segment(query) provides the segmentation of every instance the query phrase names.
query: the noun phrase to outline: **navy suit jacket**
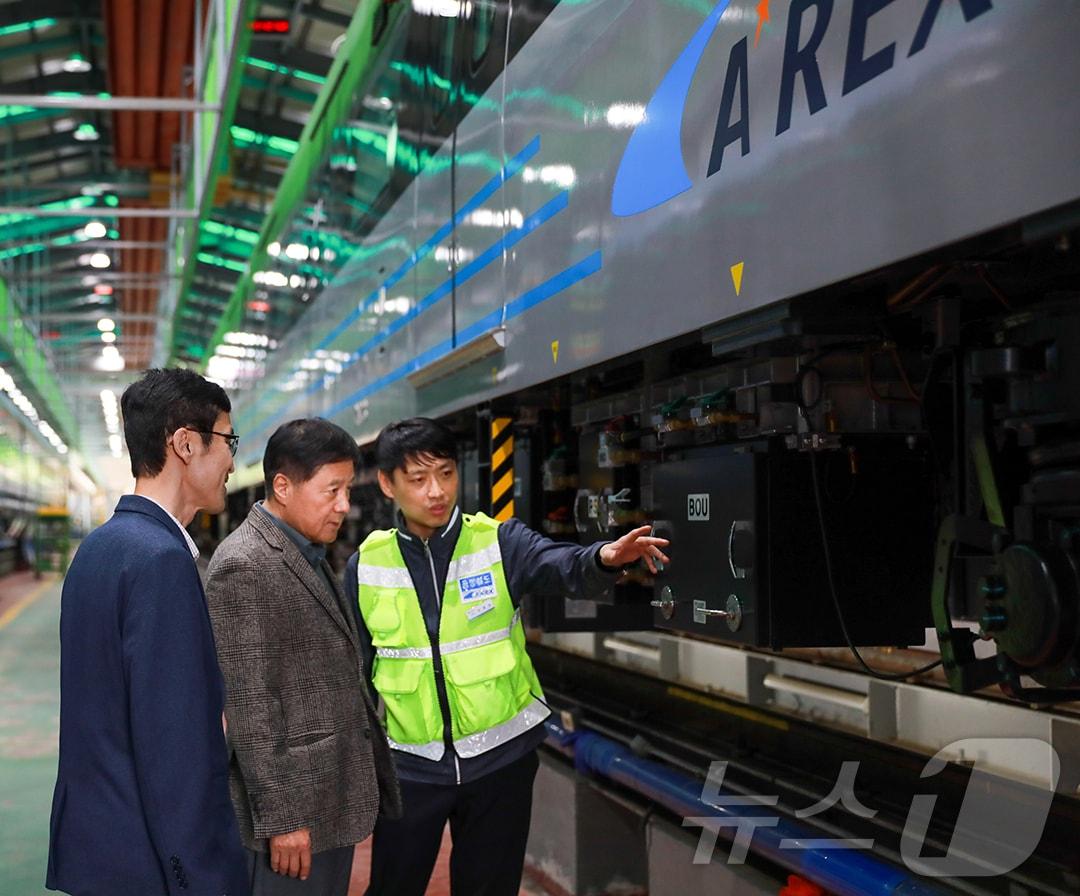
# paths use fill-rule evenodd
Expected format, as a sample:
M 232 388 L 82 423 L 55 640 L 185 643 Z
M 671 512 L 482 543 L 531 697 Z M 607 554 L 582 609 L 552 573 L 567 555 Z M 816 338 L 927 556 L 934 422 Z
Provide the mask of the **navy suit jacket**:
M 222 727 L 224 690 L 203 590 L 190 551 L 176 523 L 151 500 L 132 495 L 121 498 L 113 518 L 88 536 L 75 555 L 63 586 L 61 620 L 61 698 L 59 771 L 52 806 L 47 887 L 79 896 L 246 896 L 250 890 L 246 861 L 228 791 L 228 758 Z

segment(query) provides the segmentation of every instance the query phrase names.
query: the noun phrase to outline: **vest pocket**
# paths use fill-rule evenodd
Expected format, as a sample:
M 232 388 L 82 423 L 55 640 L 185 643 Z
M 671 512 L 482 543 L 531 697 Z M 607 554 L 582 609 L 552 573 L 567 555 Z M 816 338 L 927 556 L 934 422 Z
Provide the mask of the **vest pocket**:
M 402 743 L 420 744 L 432 741 L 431 720 L 438 717 L 437 700 L 435 696 L 433 674 L 425 675 L 425 671 L 431 669 L 431 661 L 423 658 L 383 658 L 376 658 L 373 674 L 373 682 L 386 707 L 388 733 L 391 738 Z
M 369 610 L 363 614 L 365 624 L 371 632 L 394 632 L 401 626 L 401 619 L 396 600 L 393 596 L 380 595 L 375 597 Z
M 448 691 L 455 728 L 455 738 L 485 730 L 510 719 L 518 710 L 518 682 L 520 675 L 514 674 L 520 665 L 511 640 L 505 639 L 493 643 L 443 656 L 447 678 L 451 686 Z

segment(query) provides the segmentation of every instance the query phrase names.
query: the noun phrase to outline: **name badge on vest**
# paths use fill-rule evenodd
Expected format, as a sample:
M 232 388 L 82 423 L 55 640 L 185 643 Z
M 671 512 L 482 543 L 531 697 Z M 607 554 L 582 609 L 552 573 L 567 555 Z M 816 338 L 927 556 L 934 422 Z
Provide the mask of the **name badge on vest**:
M 459 578 L 458 583 L 460 598 L 464 606 L 467 619 L 471 621 L 495 608 L 494 599 L 496 591 L 493 573 L 489 570 L 473 575 Z
M 470 622 L 480 616 L 496 608 L 493 600 L 487 599 L 478 604 L 473 604 L 466 607 L 465 614 Z
M 496 595 L 496 588 L 492 571 L 485 571 L 474 575 L 458 578 L 458 584 L 461 601 L 465 604 L 493 599 Z

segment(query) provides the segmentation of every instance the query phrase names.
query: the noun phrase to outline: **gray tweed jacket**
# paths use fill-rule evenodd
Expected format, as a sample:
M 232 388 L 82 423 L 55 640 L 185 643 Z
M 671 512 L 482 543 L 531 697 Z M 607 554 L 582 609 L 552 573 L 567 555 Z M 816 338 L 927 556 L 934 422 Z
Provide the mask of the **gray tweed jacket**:
M 400 794 L 389 749 L 365 683 L 354 618 L 342 612 L 342 595 L 335 575 L 329 576 L 339 594 L 330 595 L 324 582 L 285 533 L 254 507 L 245 521 L 217 547 L 208 568 L 206 593 L 226 690 L 227 737 L 230 751 L 230 787 L 242 837 L 249 848 L 265 852 L 268 837 L 310 827 L 313 852 L 356 844 L 371 834 L 379 810 L 393 818 L 401 814 Z

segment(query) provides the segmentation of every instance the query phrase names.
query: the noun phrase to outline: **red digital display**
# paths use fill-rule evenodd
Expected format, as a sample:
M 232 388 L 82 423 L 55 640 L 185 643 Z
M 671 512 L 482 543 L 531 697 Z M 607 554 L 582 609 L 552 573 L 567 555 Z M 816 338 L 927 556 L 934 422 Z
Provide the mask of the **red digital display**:
M 251 27 L 253 32 L 267 34 L 288 34 L 290 30 L 290 21 L 287 19 L 272 19 L 260 18 L 252 20 Z

